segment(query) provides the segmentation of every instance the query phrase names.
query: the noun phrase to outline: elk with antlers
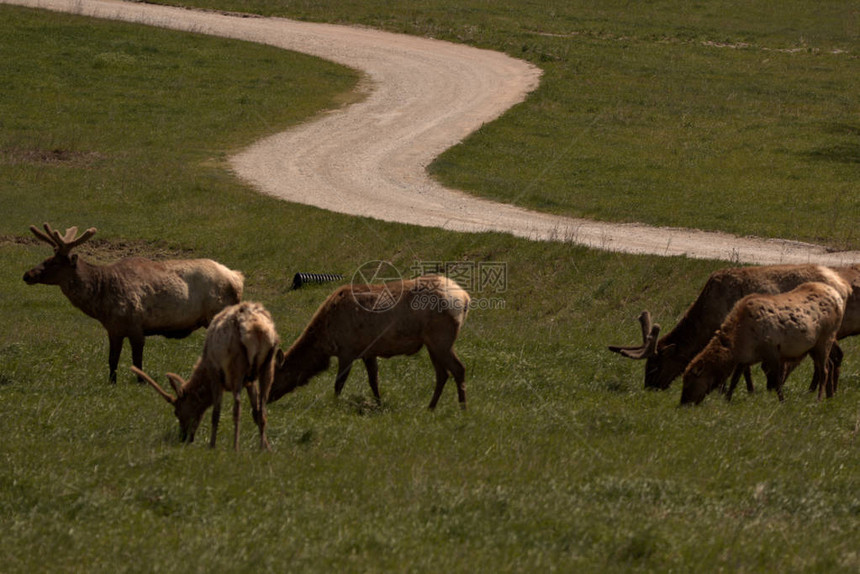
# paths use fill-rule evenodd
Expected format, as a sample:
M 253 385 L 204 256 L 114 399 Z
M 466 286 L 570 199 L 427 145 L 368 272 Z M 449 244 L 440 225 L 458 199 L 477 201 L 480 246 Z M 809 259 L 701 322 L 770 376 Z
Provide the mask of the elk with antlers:
M 267 415 L 266 408 L 274 371 L 274 357 L 279 341 L 270 313 L 260 303 L 244 302 L 225 309 L 215 316 L 207 332 L 202 355 L 198 360 L 188 381 L 173 373 L 166 373 L 176 394 L 170 395 L 142 370 L 132 367 L 133 371 L 147 382 L 172 406 L 180 425 L 181 440 L 191 443 L 203 414 L 209 406 L 213 407 L 211 423 L 210 447 L 215 448 L 223 391 L 231 392 L 233 396 L 234 449 L 238 450 L 240 407 L 240 395 L 243 388 L 247 390 L 253 418 L 259 429 L 261 449 L 270 449 L 266 434 Z
M 628 358 L 645 361 L 645 388 L 667 389 L 675 378 L 682 374 L 690 362 L 708 343 L 737 301 L 749 294 L 774 294 L 787 292 L 806 282 L 820 282 L 830 285 L 845 296 L 846 304 L 843 322 L 837 334 L 838 339 L 860 334 L 860 265 L 830 268 L 811 264 L 729 268 L 718 270 L 711 274 L 702 291 L 672 331 L 658 339 L 661 327 L 652 324 L 647 310 L 641 315 L 643 344 L 638 346 L 609 346 L 610 350 Z M 838 368 L 842 355 L 841 349 L 835 343 L 831 349 L 834 383 L 838 378 Z
M 46 223 L 44 232 L 33 226 L 29 228 L 37 238 L 53 247 L 55 254 L 25 273 L 23 279 L 29 285 L 40 284 L 57 285 L 72 304 L 100 322 L 108 332 L 110 381 L 116 383 L 116 373 L 124 339 L 128 338 L 131 344 L 133 365 L 141 369 L 145 336 L 162 335 L 169 338 L 184 338 L 199 328 L 208 326 L 217 313 L 227 306 L 238 303 L 241 299 L 244 281 L 243 275 L 209 259 L 154 261 L 137 257 L 126 258 L 109 265 L 90 264 L 70 251 L 92 237 L 97 231 L 92 227 L 77 238 L 77 227 L 68 228 L 63 237 Z

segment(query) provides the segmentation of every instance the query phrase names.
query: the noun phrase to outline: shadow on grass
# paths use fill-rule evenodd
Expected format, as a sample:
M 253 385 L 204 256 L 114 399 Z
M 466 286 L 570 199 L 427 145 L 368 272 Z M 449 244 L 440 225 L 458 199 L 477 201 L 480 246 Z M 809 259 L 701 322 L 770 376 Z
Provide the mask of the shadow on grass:
M 830 161 L 841 163 L 860 163 L 860 143 L 842 143 L 825 147 L 814 150 L 808 153 L 809 157 L 814 160 Z
M 381 414 L 390 410 L 382 404 L 377 403 L 374 399 L 371 399 L 359 394 L 353 394 L 348 396 L 345 400 L 341 401 L 344 407 L 360 416 L 372 416 Z

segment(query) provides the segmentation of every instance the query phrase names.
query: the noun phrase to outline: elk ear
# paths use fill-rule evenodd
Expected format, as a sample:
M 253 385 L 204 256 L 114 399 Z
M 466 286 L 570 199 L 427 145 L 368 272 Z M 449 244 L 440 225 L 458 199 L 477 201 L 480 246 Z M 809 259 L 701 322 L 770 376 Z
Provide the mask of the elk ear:
M 142 378 L 154 388 L 158 394 L 162 396 L 169 404 L 174 404 L 177 399 L 166 392 L 150 377 L 146 373 L 134 366 L 132 366 L 131 369 L 136 375 Z
M 283 350 L 279 348 L 277 351 L 276 356 L 276 364 L 278 367 L 282 366 L 285 360 L 285 354 Z

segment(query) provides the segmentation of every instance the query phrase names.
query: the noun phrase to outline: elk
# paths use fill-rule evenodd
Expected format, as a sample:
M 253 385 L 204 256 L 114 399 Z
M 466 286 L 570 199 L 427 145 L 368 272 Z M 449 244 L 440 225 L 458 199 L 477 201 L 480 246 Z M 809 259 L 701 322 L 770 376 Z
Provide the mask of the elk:
M 813 281 L 829 284 L 846 295 L 846 308 L 842 325 L 837 335 L 838 339 L 860 334 L 860 265 L 830 268 L 811 264 L 726 268 L 711 273 L 702 291 L 675 327 L 663 337 L 658 339 L 660 327 L 651 323 L 650 315 L 646 310 L 641 316 L 643 344 L 639 346 L 610 346 L 609 350 L 635 360 L 645 360 L 645 374 L 644 385 L 646 389 L 668 389 L 674 379 L 683 373 L 689 363 L 708 343 L 736 302 L 746 295 L 757 293 L 774 294 L 789 291 L 803 283 Z M 832 346 L 831 361 L 834 366 L 834 383 L 838 378 L 838 369 L 842 354 L 837 344 Z
M 736 303 L 726 319 L 703 350 L 694 358 L 684 372 L 681 404 L 700 403 L 710 391 L 724 384 L 729 375 L 733 374 L 727 397 L 729 401 L 744 367 L 761 362 L 768 377 L 769 386 L 776 389 L 779 400 L 783 400 L 782 387 L 785 376 L 783 366 L 786 361 L 798 361 L 808 353 L 812 358 L 815 367 L 813 384 L 818 390 L 819 401 L 825 391 L 829 399 L 833 395 L 832 380 L 829 376 L 828 357 L 843 319 L 845 304 L 845 294 L 824 283 L 807 282 L 788 292 L 771 295 L 753 294 L 745 297 Z
M 181 441 L 192 443 L 198 426 L 205 410 L 212 406 L 210 447 L 215 448 L 223 392 L 230 392 L 233 396 L 234 448 L 238 450 L 241 390 L 245 387 L 249 399 L 253 418 L 259 429 L 261 449 L 269 450 L 270 446 L 266 436 L 267 413 L 266 409 L 274 373 L 274 359 L 279 340 L 271 315 L 260 303 L 245 302 L 226 308 L 215 316 L 206 334 L 203 351 L 187 381 L 172 372 L 166 374 L 175 392 L 175 396 L 164 391 L 159 384 L 137 367 L 131 367 L 132 371 L 146 381 L 173 407 L 180 426 Z
M 100 322 L 109 333 L 109 381 L 114 384 L 124 339 L 129 338 L 134 366 L 141 370 L 145 337 L 158 334 L 170 338 L 184 338 L 199 328 L 208 326 L 216 314 L 224 308 L 242 300 L 244 276 L 210 259 L 154 261 L 137 257 L 129 257 L 108 265 L 91 264 L 69 251 L 93 237 L 97 230 L 92 227 L 77 238 L 77 226 L 67 229 L 64 237 L 45 223 L 44 232 L 31 225 L 30 229 L 37 238 L 53 247 L 54 255 L 25 273 L 23 279 L 28 284 L 57 285 L 73 305 Z
M 426 346 L 436 374 L 436 387 L 428 408 L 434 409 L 450 374 L 456 381 L 460 407 L 466 409 L 465 368 L 454 351 L 453 346 L 468 312 L 470 297 L 456 282 L 441 276 L 423 276 L 415 279 L 391 282 L 385 284 L 347 285 L 340 287 L 322 303 L 300 336 L 286 352 L 278 351 L 275 378 L 269 400 L 274 401 L 298 387 L 307 384 L 311 378 L 328 368 L 331 357 L 337 357 L 338 367 L 335 383 L 335 395 L 340 395 L 355 360 L 362 359 L 368 375 L 368 383 L 378 404 L 381 400 L 378 388 L 378 357 L 388 358 L 399 355 L 413 355 Z

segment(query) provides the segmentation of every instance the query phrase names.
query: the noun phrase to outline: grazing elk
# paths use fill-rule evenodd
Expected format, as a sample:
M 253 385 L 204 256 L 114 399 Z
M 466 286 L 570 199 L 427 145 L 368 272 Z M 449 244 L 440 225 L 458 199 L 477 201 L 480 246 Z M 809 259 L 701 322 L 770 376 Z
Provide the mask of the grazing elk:
M 682 374 L 689 363 L 707 344 L 736 302 L 746 295 L 757 293 L 774 294 L 789 291 L 803 283 L 813 281 L 829 284 L 842 293 L 847 289 L 845 315 L 837 339 L 860 334 L 860 265 L 830 268 L 811 264 L 800 265 L 780 265 L 721 269 L 712 273 L 700 294 L 671 332 L 658 339 L 660 327 L 652 324 L 647 310 L 639 317 L 643 327 L 643 344 L 639 346 L 609 346 L 610 350 L 632 359 L 645 360 L 645 388 L 666 390 L 675 378 Z M 831 361 L 834 366 L 834 383 L 838 378 L 838 367 L 841 362 L 842 353 L 837 344 L 831 350 Z
M 116 373 L 124 339 L 128 338 L 131 344 L 133 365 L 141 369 L 145 336 L 162 335 L 169 338 L 184 338 L 199 328 L 208 326 L 214 316 L 226 306 L 238 303 L 242 298 L 244 275 L 209 259 L 154 261 L 132 256 L 108 265 L 92 265 L 70 251 L 93 236 L 97 229 L 90 228 L 77 238 L 77 227 L 68 228 L 64 237 L 45 223 L 43 232 L 34 226 L 29 227 L 34 235 L 54 248 L 54 255 L 24 274 L 23 280 L 30 285 L 38 284 L 57 285 L 72 304 L 100 322 L 108 332 L 110 381 L 116 383 Z
M 355 359 L 362 359 L 367 371 L 369 384 L 376 401 L 380 401 L 377 358 L 414 354 L 426 345 L 436 373 L 436 386 L 429 408 L 434 410 L 450 373 L 456 381 L 460 406 L 466 408 L 465 381 L 465 368 L 454 351 L 453 346 L 467 314 L 471 297 L 456 283 L 443 276 L 423 276 L 415 279 L 379 284 L 342 286 L 326 299 L 316 312 L 302 334 L 286 352 L 278 351 L 276 373 L 270 397 L 273 401 L 305 384 L 315 375 L 327 369 L 331 357 L 338 357 L 338 371 L 335 383 L 335 394 L 340 395 Z
M 234 450 L 238 450 L 240 407 L 240 393 L 246 388 L 254 420 L 259 428 L 261 449 L 270 449 L 266 434 L 267 415 L 266 408 L 274 372 L 274 356 L 279 343 L 279 338 L 269 312 L 260 303 L 245 302 L 226 308 L 216 315 L 207 331 L 202 355 L 198 360 L 188 381 L 172 373 L 166 373 L 176 394 L 171 395 L 165 391 L 148 375 L 136 367 L 132 367 L 133 372 L 142 377 L 172 406 L 180 425 L 181 440 L 191 443 L 203 414 L 209 406 L 213 407 L 211 423 L 210 447 L 215 448 L 223 391 L 231 392 L 233 396 Z
M 801 360 L 808 352 L 816 366 L 812 384 L 818 388 L 820 400 L 825 389 L 828 397 L 833 395 L 832 380 L 829 376 L 828 357 L 843 319 L 845 304 L 845 294 L 824 283 L 808 282 L 786 293 L 770 295 L 752 294 L 738 301 L 705 348 L 691 362 L 684 373 L 681 404 L 698 403 L 712 390 L 723 385 L 728 376 L 733 373 L 727 396 L 729 400 L 743 368 L 762 361 L 770 386 L 776 389 L 779 399 L 783 401 L 784 362 Z

